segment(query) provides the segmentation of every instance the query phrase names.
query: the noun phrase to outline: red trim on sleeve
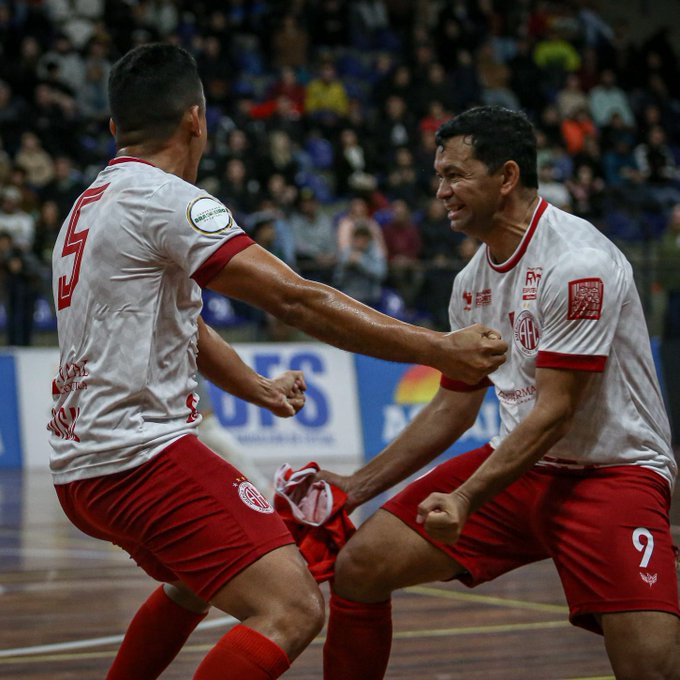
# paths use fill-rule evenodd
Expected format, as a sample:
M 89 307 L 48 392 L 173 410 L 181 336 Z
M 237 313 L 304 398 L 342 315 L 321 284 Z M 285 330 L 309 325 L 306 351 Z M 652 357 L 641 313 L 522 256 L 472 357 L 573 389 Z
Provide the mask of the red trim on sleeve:
M 249 247 L 255 243 L 250 237 L 245 234 L 240 234 L 233 237 L 227 241 L 203 262 L 203 263 L 191 276 L 203 289 L 218 274 L 235 255 Z
M 492 385 L 492 382 L 486 377 L 476 384 L 471 385 L 459 380 L 452 379 L 442 374 L 440 381 L 440 386 L 445 389 L 458 392 L 471 392 L 487 388 Z
M 554 352 L 543 351 L 539 351 L 537 355 L 536 364 L 536 368 L 556 368 L 595 372 L 603 372 L 606 364 L 607 356 L 601 355 L 577 355 Z

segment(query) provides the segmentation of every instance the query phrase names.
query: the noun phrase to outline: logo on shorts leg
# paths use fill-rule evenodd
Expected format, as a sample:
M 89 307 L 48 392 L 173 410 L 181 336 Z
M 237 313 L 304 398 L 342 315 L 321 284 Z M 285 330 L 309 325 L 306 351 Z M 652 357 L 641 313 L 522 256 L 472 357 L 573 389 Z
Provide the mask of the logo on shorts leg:
M 238 494 L 243 503 L 256 512 L 267 514 L 273 513 L 274 509 L 267 499 L 262 495 L 252 483 L 242 478 L 240 479 L 243 481 L 235 480 L 234 485 L 237 489 Z
M 650 588 L 657 583 L 658 578 L 658 574 L 652 574 L 640 572 L 640 576 L 643 581 L 648 584 Z

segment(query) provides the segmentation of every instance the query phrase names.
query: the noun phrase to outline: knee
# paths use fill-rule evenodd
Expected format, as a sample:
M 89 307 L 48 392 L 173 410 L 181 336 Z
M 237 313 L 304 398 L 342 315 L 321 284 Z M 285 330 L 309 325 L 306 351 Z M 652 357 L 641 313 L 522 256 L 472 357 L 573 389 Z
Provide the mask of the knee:
M 285 602 L 281 602 L 281 607 L 277 608 L 275 626 L 283 635 L 288 642 L 289 648 L 294 656 L 301 651 L 320 633 L 325 621 L 325 607 L 323 597 L 315 582 L 313 586 L 297 589 L 291 595 Z
M 392 590 L 390 586 L 384 563 L 384 557 L 375 553 L 371 548 L 370 544 L 363 540 L 357 535 L 357 540 L 352 539 L 340 552 L 335 566 L 335 573 L 333 589 L 339 596 L 358 601 L 380 601 L 388 598 Z
M 680 680 L 680 639 L 676 640 L 674 644 L 655 644 L 651 638 L 644 645 L 631 646 L 630 651 L 621 651 L 617 654 L 610 656 L 617 680 Z

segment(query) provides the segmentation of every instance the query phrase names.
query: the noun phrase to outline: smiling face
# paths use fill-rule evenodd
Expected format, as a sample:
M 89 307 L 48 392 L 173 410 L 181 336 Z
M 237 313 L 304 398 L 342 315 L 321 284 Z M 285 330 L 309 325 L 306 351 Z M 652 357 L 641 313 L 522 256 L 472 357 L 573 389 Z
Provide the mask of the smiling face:
M 481 239 L 491 229 L 493 218 L 501 204 L 501 188 L 503 180 L 503 168 L 491 174 L 486 165 L 474 157 L 474 149 L 468 136 L 457 136 L 448 139 L 436 151 L 434 166 L 438 179 L 437 197 L 445 205 L 452 230 Z

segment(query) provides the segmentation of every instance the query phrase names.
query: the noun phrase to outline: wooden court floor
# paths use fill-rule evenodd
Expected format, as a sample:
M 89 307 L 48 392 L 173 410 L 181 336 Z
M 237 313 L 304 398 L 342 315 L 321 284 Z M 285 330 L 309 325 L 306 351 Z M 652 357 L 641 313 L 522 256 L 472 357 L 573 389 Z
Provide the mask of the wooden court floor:
M 4 680 L 103 680 L 124 631 L 137 607 L 155 586 L 119 549 L 86 537 L 68 523 L 59 508 L 47 473 L 0 471 L 0 677 Z M 394 596 L 395 639 L 387 678 L 391 680 L 600 680 L 612 678 L 600 637 L 569 626 L 563 594 L 551 563 L 541 562 L 471 591 L 458 584 L 436 583 L 410 589 Z M 220 612 L 212 612 L 163 676 L 164 680 L 189 680 L 203 655 L 234 621 Z M 284 676 L 290 680 L 320 680 L 322 634 Z M 673 509 L 674 533 L 680 543 L 680 494 L 676 493 Z

